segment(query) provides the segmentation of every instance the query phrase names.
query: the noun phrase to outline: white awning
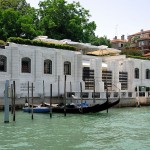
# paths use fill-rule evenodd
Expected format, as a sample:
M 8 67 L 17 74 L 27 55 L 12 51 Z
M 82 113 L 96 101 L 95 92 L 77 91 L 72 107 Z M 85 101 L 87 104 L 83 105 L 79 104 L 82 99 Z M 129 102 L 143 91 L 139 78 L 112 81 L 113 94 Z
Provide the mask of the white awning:
M 105 63 L 102 63 L 102 68 L 107 68 L 109 66 Z
M 82 63 L 83 67 L 84 66 L 90 67 L 90 61 L 88 60 L 83 60 Z

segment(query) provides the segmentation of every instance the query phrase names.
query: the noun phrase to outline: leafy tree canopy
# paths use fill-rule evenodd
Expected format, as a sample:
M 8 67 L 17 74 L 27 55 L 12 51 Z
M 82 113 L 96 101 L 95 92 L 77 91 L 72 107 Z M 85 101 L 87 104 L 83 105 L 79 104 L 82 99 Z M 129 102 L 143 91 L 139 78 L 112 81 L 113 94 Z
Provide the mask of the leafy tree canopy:
M 110 46 L 110 41 L 105 36 L 103 37 L 99 37 L 95 36 L 96 25 L 94 21 L 89 21 L 90 16 L 89 11 L 82 7 L 79 2 L 68 3 L 66 0 L 49 0 L 41 1 L 39 4 L 39 9 L 36 9 L 30 6 L 31 5 L 26 2 L 26 0 L 0 0 L 0 39 L 5 40 L 5 41 L 10 37 L 19 37 L 32 39 L 37 36 L 40 35 L 44 35 L 49 37 L 50 38 L 59 40 L 64 39 L 70 39 L 73 41 L 89 43 L 91 43 L 95 45 L 106 45 Z
M 89 41 L 89 37 L 92 35 L 94 35 L 94 32 L 96 28 L 96 26 L 95 22 L 90 22 L 89 19 L 90 15 L 88 10 L 87 10 L 82 7 L 81 6 L 79 2 L 74 2 L 70 4 L 68 3 L 64 0 L 47 0 L 43 2 L 40 2 L 39 6 L 40 24 L 41 29 L 43 29 L 43 31 L 48 37 L 56 39 L 70 39 L 74 41 L 80 41 L 85 42 Z
M 106 36 L 101 37 L 91 36 L 90 41 L 92 45 L 97 45 L 95 46 L 104 45 L 108 45 L 106 46 L 111 47 L 111 44 L 109 38 L 108 40 Z

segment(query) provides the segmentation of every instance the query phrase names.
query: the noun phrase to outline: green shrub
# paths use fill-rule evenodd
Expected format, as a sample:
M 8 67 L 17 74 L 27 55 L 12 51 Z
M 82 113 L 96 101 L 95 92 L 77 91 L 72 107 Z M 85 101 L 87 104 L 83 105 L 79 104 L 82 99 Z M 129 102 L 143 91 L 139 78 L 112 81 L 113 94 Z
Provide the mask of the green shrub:
M 143 52 L 141 50 L 133 48 L 128 48 L 130 49 L 123 49 L 121 52 L 121 54 L 131 55 L 138 56 L 142 56 L 143 54 Z
M 45 47 L 53 48 L 62 49 L 71 50 L 75 51 L 76 50 L 75 47 L 64 44 L 57 44 L 45 42 L 38 40 L 23 39 L 19 37 L 15 38 L 17 37 L 11 37 L 6 41 L 11 42 L 13 42 L 18 44 L 22 44 L 31 45 Z
M 6 43 L 2 40 L 0 40 L 0 45 L 6 45 Z
M 137 56 L 132 55 L 128 55 L 126 56 L 130 58 L 141 59 L 146 60 L 150 60 L 150 57 Z

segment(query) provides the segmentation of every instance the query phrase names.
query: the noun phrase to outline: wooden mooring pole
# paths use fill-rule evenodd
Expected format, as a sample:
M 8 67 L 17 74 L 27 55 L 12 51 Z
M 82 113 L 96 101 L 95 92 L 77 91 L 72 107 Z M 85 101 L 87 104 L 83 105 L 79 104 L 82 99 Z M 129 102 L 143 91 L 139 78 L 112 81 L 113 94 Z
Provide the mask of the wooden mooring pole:
M 11 114 L 13 114 L 13 102 L 14 104 L 13 99 L 13 84 L 11 84 Z
M 32 85 L 32 113 L 31 118 L 33 121 L 33 82 Z
M 16 93 L 16 88 L 15 81 L 13 81 L 13 93 L 14 91 L 13 96 L 13 121 L 17 120 L 16 119 L 15 110 L 15 105 Z
M 28 83 L 28 107 L 30 107 L 29 96 L 29 80 Z
M 83 104 L 83 99 L 82 86 L 82 82 L 80 82 L 80 91 L 81 103 L 81 112 L 83 111 L 82 102 Z
M 105 90 L 107 90 L 106 93 L 107 103 L 107 107 L 109 103 L 109 97 L 108 88 Z M 107 114 L 108 112 L 108 106 L 107 108 Z
M 45 100 L 45 90 L 44 79 L 43 82 L 43 103 Z
M 95 104 L 95 78 L 93 82 L 94 82 L 94 83 L 93 96 L 93 104 Z
M 58 76 L 58 100 L 59 102 L 60 92 L 60 76 Z
M 52 84 L 50 84 L 50 118 L 52 118 Z
M 65 74 L 64 87 L 64 116 L 66 116 L 66 76 Z
M 70 81 L 70 90 L 71 96 L 70 94 L 71 98 L 71 104 L 73 100 L 72 95 L 72 83 Z
M 4 100 L 4 123 L 9 123 L 9 105 L 8 94 L 8 90 L 9 82 L 7 79 L 5 83 L 5 87 Z

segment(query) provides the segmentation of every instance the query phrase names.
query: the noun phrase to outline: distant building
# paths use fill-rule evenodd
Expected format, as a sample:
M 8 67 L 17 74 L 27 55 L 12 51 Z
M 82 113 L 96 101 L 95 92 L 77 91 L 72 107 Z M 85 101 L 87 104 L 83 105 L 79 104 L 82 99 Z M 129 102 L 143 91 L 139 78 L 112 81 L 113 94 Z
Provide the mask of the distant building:
M 144 31 L 143 29 L 139 32 L 128 36 L 128 40 L 131 44 L 131 47 L 137 48 L 143 50 L 144 52 L 145 53 L 150 52 L 150 30 L 148 30 Z
M 126 42 L 127 44 L 127 40 L 125 40 L 124 34 L 123 36 L 122 34 L 121 39 L 117 39 L 117 37 L 116 35 L 112 41 L 111 39 L 111 44 L 112 48 L 113 48 L 117 49 L 122 50 L 125 44 Z

